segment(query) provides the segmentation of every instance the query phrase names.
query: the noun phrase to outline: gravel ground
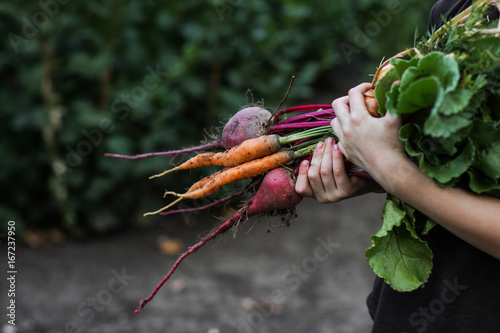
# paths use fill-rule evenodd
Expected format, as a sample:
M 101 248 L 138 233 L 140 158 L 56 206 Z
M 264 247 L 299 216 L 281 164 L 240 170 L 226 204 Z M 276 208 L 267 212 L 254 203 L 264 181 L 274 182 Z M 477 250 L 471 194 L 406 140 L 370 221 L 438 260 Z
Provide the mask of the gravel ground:
M 69 241 L 36 249 L 19 245 L 17 249 L 16 312 L 16 327 L 2 323 L 2 333 L 23 332 L 107 332 L 112 333 L 141 332 L 264 333 L 273 332 L 316 333 L 370 332 L 371 322 L 365 304 L 374 276 L 364 258 L 364 250 L 370 245 L 369 238 L 380 226 L 380 213 L 385 196 L 373 194 L 332 205 L 322 205 L 306 198 L 297 209 L 298 219 L 289 227 L 280 227 L 270 218 L 253 218 L 240 227 L 235 237 L 228 234 L 197 252 L 184 261 L 172 278 L 142 312 L 134 314 L 139 301 L 147 296 L 161 279 L 177 256 L 161 254 L 158 250 L 158 241 L 168 236 L 182 241 L 183 249 L 196 241 L 199 235 L 211 229 L 217 219 L 207 214 L 188 217 L 196 219 L 195 227 L 169 227 L 169 223 L 180 226 L 179 217 L 153 229 L 124 232 L 85 241 Z M 2 309 L 6 310 L 6 278 L 2 278 Z M 2 267 L 2 275 L 8 270 Z

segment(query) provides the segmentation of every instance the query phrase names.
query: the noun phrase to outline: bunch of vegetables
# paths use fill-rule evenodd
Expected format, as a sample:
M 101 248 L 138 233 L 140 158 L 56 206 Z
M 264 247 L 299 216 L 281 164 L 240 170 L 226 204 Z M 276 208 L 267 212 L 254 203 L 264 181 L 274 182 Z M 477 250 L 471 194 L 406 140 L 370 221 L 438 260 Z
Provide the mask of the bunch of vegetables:
M 196 209 L 202 210 L 238 197 L 241 201 L 240 209 L 230 218 L 180 256 L 169 272 L 148 298 L 142 301 L 138 311 L 151 300 L 184 259 L 212 239 L 252 216 L 258 215 L 279 213 L 287 219 L 294 216 L 294 207 L 303 199 L 295 190 L 295 175 L 298 171 L 298 166 L 303 159 L 309 158 L 317 143 L 333 135 L 330 123 L 335 115 L 330 105 L 303 105 L 275 111 L 274 115 L 265 109 L 257 106 L 246 107 L 237 112 L 225 125 L 219 137 L 195 147 L 174 151 L 127 156 L 112 154 L 105 154 L 111 157 L 134 159 L 156 156 L 176 156 L 197 152 L 195 156 L 180 164 L 150 178 L 157 178 L 173 172 L 207 166 L 221 166 L 220 170 L 197 181 L 184 193 L 165 192 L 165 196 L 172 195 L 177 198 L 164 207 L 154 212 L 147 213 L 144 215 L 180 213 Z M 243 187 L 235 189 L 230 195 L 214 200 L 210 204 L 197 208 L 166 211 L 182 200 L 206 198 L 235 183 L 243 183 Z M 350 164 L 349 169 L 352 174 L 370 177 L 362 170 Z
M 447 23 L 413 48 L 400 53 L 388 60 L 379 67 L 373 81 L 374 89 L 366 94 L 366 107 L 373 116 L 383 115 L 387 112 L 404 117 L 400 137 L 408 154 L 428 176 L 441 185 L 460 187 L 473 192 L 500 197 L 500 110 L 497 105 L 500 101 L 500 40 L 497 22 L 490 22 L 484 14 L 490 1 L 482 0 Z M 229 219 L 179 257 L 169 272 L 149 297 L 142 301 L 136 313 L 151 300 L 176 269 L 182 260 L 212 239 L 252 216 L 278 211 L 282 213 L 292 210 L 302 199 L 294 190 L 294 176 L 302 159 L 309 158 L 317 143 L 334 134 L 329 124 L 336 115 L 330 105 L 306 105 L 282 109 L 277 108 L 274 114 L 258 106 L 243 108 L 227 122 L 219 137 L 195 147 L 175 151 L 127 156 L 107 154 L 109 156 L 132 159 L 156 156 L 178 156 L 195 152 L 195 156 L 183 163 L 151 178 L 160 177 L 172 172 L 207 166 L 221 166 L 220 170 L 196 182 L 184 193 L 165 192 L 177 198 L 163 208 L 147 214 L 170 214 L 187 210 L 168 210 L 182 200 L 207 197 L 234 183 L 244 183 L 232 193 L 205 206 L 191 209 L 203 209 L 236 198 L 241 200 L 240 209 Z M 372 238 L 373 245 L 366 251 L 367 259 L 374 272 L 397 291 L 411 291 L 426 283 L 432 269 L 432 252 L 422 237 L 434 227 L 435 223 L 405 203 L 389 194 L 383 209 L 383 226 Z M 350 173 L 370 178 L 366 172 L 346 162 Z

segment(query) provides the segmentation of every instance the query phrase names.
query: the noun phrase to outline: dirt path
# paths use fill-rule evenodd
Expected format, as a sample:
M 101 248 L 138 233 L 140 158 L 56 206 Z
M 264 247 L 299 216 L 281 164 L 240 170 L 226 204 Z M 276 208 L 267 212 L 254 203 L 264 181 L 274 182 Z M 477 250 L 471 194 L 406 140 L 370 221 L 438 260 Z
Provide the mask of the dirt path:
M 198 215 L 196 227 L 191 229 L 159 227 L 154 230 L 128 232 L 84 242 L 69 242 L 36 250 L 23 247 L 17 250 L 18 280 L 16 299 L 17 309 L 17 330 L 7 331 L 8 326 L 3 326 L 3 332 L 89 332 L 123 333 L 128 332 L 192 332 L 215 333 L 229 332 L 248 333 L 292 332 L 296 333 L 369 332 L 371 321 L 366 310 L 365 299 L 371 287 L 373 275 L 364 257 L 364 251 L 369 245 L 369 238 L 379 227 L 383 195 L 371 195 L 332 205 L 321 205 L 311 200 L 305 200 L 298 207 L 298 220 L 288 228 L 272 228 L 271 233 L 267 232 L 270 221 L 265 219 L 251 219 L 239 230 L 235 238 L 228 235 L 218 242 L 214 242 L 188 258 L 151 303 L 139 314 L 133 313 L 140 300 L 147 296 L 168 269 L 176 256 L 168 256 L 158 253 L 157 246 L 160 235 L 180 238 L 186 246 L 193 244 L 199 234 L 210 230 L 216 219 L 207 215 Z

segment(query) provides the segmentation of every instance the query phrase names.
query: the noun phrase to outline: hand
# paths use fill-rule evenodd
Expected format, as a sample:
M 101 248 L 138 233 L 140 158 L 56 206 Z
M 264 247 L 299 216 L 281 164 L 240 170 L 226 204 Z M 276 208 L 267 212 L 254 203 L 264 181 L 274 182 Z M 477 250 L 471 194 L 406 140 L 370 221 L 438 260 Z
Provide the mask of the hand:
M 399 129 L 401 125 L 401 117 L 396 118 L 387 113 L 384 117 L 378 118 L 372 117 L 368 112 L 366 107 L 363 93 L 372 88 L 371 83 L 365 83 L 352 88 L 347 96 L 342 97 L 333 101 L 332 106 L 335 111 L 337 117 L 332 122 L 332 127 L 339 140 L 338 144 L 339 148 L 348 160 L 365 170 L 382 184 L 381 179 L 391 175 L 383 175 L 386 170 L 391 170 L 386 166 L 394 166 L 400 164 L 403 160 L 407 160 L 403 145 L 399 138 Z
M 349 176 L 346 171 L 344 158 L 338 146 L 332 138 L 328 138 L 325 142 L 319 142 L 313 154 L 311 162 L 306 160 L 302 162 L 300 166 L 295 188 L 297 192 L 303 196 L 315 198 L 319 203 L 331 203 L 370 192 L 380 191 L 381 187 L 373 181 L 360 176 Z

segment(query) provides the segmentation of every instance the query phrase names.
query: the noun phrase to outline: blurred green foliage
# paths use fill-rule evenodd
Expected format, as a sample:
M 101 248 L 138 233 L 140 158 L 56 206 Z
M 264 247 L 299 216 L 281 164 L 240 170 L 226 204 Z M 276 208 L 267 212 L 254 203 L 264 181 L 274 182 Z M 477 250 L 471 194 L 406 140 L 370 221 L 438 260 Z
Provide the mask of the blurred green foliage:
M 187 186 L 197 174 L 183 174 L 158 181 L 148 181 L 147 176 L 164 170 L 169 160 L 165 158 L 129 161 L 105 158 L 104 153 L 132 154 L 173 149 L 194 145 L 208 136 L 244 104 L 261 101 L 272 111 L 283 98 L 291 78 L 295 75 L 295 82 L 286 104 L 314 101 L 321 94 L 331 99 L 345 93 L 351 84 L 368 80 L 383 57 L 388 57 L 412 45 L 416 26 L 425 32 L 431 1 L 377 1 L 373 0 L 301 1 L 290 0 L 280 1 L 248 0 L 121 1 L 115 0 L 87 1 L 53 0 L 29 1 L 13 0 L 0 3 L 0 64 L 1 188 L 0 221 L 14 220 L 25 228 L 58 227 L 76 236 L 90 232 L 102 233 L 119 227 L 148 223 L 155 218 L 142 219 L 142 213 L 159 208 L 166 202 L 161 199 L 163 189 L 181 190 Z

